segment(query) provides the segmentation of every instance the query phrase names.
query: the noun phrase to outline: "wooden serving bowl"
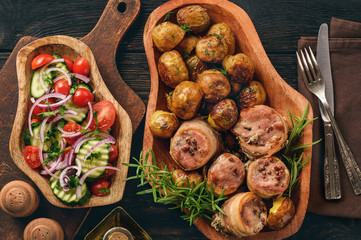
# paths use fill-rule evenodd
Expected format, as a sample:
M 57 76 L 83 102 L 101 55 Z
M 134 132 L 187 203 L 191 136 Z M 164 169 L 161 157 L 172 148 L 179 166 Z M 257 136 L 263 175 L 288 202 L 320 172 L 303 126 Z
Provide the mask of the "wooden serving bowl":
M 151 76 L 151 88 L 146 116 L 144 135 L 143 152 L 152 147 L 159 165 L 162 161 L 172 169 L 177 167 L 171 158 L 169 152 L 169 140 L 165 140 L 153 137 L 150 131 L 149 124 L 150 116 L 157 110 L 167 110 L 166 104 L 165 93 L 170 92 L 171 89 L 165 86 L 159 78 L 157 67 L 157 63 L 161 54 L 153 44 L 152 37 L 152 32 L 155 26 L 163 21 L 165 15 L 169 12 L 174 12 L 173 17 L 180 7 L 193 4 L 198 4 L 207 9 L 209 16 L 210 14 L 212 24 L 216 23 L 225 22 L 230 26 L 236 37 L 236 53 L 242 52 L 249 56 L 255 66 L 255 79 L 262 82 L 268 95 L 266 104 L 272 107 L 282 115 L 286 117 L 288 108 L 292 114 L 297 116 L 306 109 L 308 102 L 303 96 L 287 84 L 278 74 L 267 56 L 257 33 L 251 20 L 244 10 L 232 3 L 224 0 L 210 0 L 206 1 L 202 0 L 172 0 L 155 9 L 149 17 L 146 24 L 144 32 L 144 44 Z M 299 183 L 293 193 L 292 199 L 296 208 L 296 214 L 292 221 L 283 229 L 276 231 L 263 231 L 255 236 L 244 239 L 280 239 L 288 237 L 297 232 L 303 221 L 307 209 L 309 194 L 311 160 L 305 166 L 299 177 Z M 235 239 L 226 237 L 211 227 L 209 221 L 205 219 L 198 219 L 195 224 L 202 233 L 207 237 L 211 239 Z M 299 144 L 304 144 L 312 142 L 312 124 L 309 124 L 304 131 L 303 136 Z M 304 160 L 311 155 L 312 147 L 307 147 L 304 151 Z M 311 107 L 307 118 L 312 119 L 312 111 Z M 289 126 L 290 122 L 287 117 Z
M 88 60 L 90 68 L 90 85 L 95 91 L 95 101 L 108 100 L 112 102 L 116 110 L 116 118 L 112 128 L 112 134 L 117 141 L 117 145 L 119 153 L 117 161 L 117 167 L 121 169 L 121 173 L 117 171 L 111 180 L 110 194 L 105 196 L 100 197 L 93 195 L 87 203 L 82 206 L 76 206 L 75 208 L 93 207 L 111 204 L 121 200 L 126 183 L 122 181 L 126 178 L 128 168 L 121 163 L 129 163 L 132 135 L 132 123 L 126 111 L 122 108 L 109 91 L 104 82 L 100 74 L 94 57 L 89 47 L 84 43 L 72 37 L 58 35 L 39 39 L 32 42 L 24 47 L 18 52 L 16 62 L 19 92 L 18 105 L 9 145 L 12 158 L 15 163 L 38 187 L 49 202 L 56 206 L 66 208 L 74 208 L 64 204 L 53 194 L 49 184 L 49 177 L 40 175 L 39 170 L 30 168 L 26 163 L 23 157 L 24 145 L 24 134 L 27 127 L 28 112 L 32 104 L 30 100 L 30 85 L 33 72 L 31 65 L 33 58 L 39 54 L 44 53 L 52 54 L 57 52 L 61 55 L 66 56 L 74 60 L 81 56 Z

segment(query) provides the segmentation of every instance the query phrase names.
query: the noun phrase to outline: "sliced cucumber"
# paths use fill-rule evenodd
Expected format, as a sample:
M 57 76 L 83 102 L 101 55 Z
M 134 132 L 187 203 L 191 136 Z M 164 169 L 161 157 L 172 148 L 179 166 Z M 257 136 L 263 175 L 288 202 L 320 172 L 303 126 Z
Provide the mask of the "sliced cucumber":
M 83 174 L 87 172 L 89 170 L 95 167 L 102 166 L 107 166 L 109 158 L 110 146 L 109 144 L 102 144 L 92 151 L 93 154 L 100 153 L 102 155 L 98 158 L 93 157 L 92 159 L 86 159 L 84 163 L 84 158 L 87 152 L 96 144 L 102 140 L 100 139 L 94 139 L 96 140 L 91 140 L 82 145 L 76 157 L 77 158 L 81 161 L 82 167 L 82 172 Z M 99 169 L 94 171 L 87 177 L 87 181 L 91 182 L 103 176 L 105 172 L 105 169 Z
M 39 75 L 40 77 L 40 69 L 39 69 L 34 72 L 31 83 L 31 93 L 32 97 L 37 98 L 39 98 L 44 95 L 46 91 L 41 87 L 40 82 Z M 50 84 L 46 82 L 44 82 L 44 85 L 47 87 L 49 87 Z
M 30 145 L 40 147 L 41 143 L 40 136 L 40 131 L 41 125 L 38 125 L 32 129 L 33 133 L 33 135 L 34 136 L 30 137 Z M 62 140 L 62 136 L 61 138 L 62 133 L 59 131 L 58 130 L 55 134 L 55 138 L 53 137 L 52 136 L 52 140 L 57 140 L 58 142 L 58 147 L 60 147 L 60 144 Z M 45 143 L 47 144 L 43 144 L 43 148 L 42 151 L 46 152 L 48 151 L 51 144 L 50 142 Z M 46 123 L 43 130 L 44 132 L 44 137 L 46 136 L 45 129 L 47 128 L 47 124 Z
M 52 177 L 49 179 L 50 186 L 55 196 L 65 204 L 71 206 L 80 205 L 80 206 L 84 204 L 90 199 L 91 195 L 91 193 L 86 183 L 84 182 L 81 187 L 81 197 L 77 200 L 76 193 L 76 187 L 69 189 L 69 191 L 63 191 L 63 190 L 58 183 L 59 180 Z M 56 176 L 59 176 L 61 172 L 61 170 L 60 170 L 55 173 Z
M 72 100 L 70 100 L 63 105 L 69 110 L 73 110 L 77 112 L 79 114 L 69 117 L 65 117 L 63 118 L 67 121 L 77 122 L 79 123 L 84 121 L 87 116 L 87 114 L 89 110 L 88 108 L 81 108 L 75 105 Z
M 59 68 L 67 72 L 68 73 L 70 72 L 69 68 L 66 64 L 65 62 L 58 62 L 60 63 L 56 63 L 54 66 L 54 67 Z M 53 56 L 55 58 L 62 58 L 58 53 L 54 53 Z M 55 76 L 58 76 L 64 74 L 60 72 L 55 72 Z
M 92 88 L 87 84 L 83 83 L 79 83 L 77 88 L 83 88 L 89 90 L 91 92 L 92 92 Z

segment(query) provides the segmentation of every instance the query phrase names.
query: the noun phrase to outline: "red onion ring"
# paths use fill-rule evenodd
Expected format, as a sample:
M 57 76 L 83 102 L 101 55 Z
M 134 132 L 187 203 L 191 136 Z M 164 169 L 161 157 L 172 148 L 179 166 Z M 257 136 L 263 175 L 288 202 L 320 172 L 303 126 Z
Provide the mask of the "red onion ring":
M 86 131 L 90 126 L 93 119 L 93 110 L 92 105 L 89 101 L 88 103 L 89 109 L 89 115 L 90 113 L 89 117 L 88 121 L 89 120 L 85 128 Z
M 83 161 L 84 163 L 87 158 L 91 153 L 93 151 L 99 146 L 103 144 L 108 143 L 115 144 L 115 140 L 114 142 L 113 140 L 108 138 L 108 139 L 101 140 L 101 141 L 96 144 L 88 151 L 84 157 Z
M 39 73 L 39 80 L 40 84 L 44 91 L 46 91 L 46 93 L 48 93 L 50 89 L 50 86 L 48 89 L 45 85 L 43 81 L 43 73 L 44 69 L 50 65 L 51 64 L 60 62 L 64 62 L 64 59 L 62 58 L 58 58 L 60 59 L 54 59 L 48 63 L 44 65 L 41 69 Z
M 43 144 L 41 144 L 39 148 L 39 157 L 41 164 L 42 165 L 44 161 L 43 156 L 42 150 Z M 59 177 L 55 175 L 51 172 L 45 167 L 44 170 L 51 176 L 56 179 L 59 179 Z
M 111 135 L 105 132 L 101 132 L 97 134 L 96 135 L 96 136 L 100 136 L 103 137 L 107 139 L 113 139 L 111 140 L 116 141 L 114 137 Z
M 84 75 L 77 73 L 67 73 L 67 75 L 74 76 L 78 79 L 82 80 L 83 82 L 88 83 L 90 82 L 90 78 Z M 54 83 L 59 80 L 64 78 L 64 75 L 61 75 L 57 77 L 53 80 Z
M 76 148 L 75 149 L 75 153 L 78 153 L 80 149 L 80 148 L 85 142 L 96 139 L 96 137 L 92 137 L 90 138 L 86 138 L 82 140 L 78 143 Z
M 69 95 L 67 96 L 60 101 L 49 105 L 45 104 L 38 104 L 37 106 L 41 108 L 48 108 L 59 107 L 71 99 L 73 95 Z M 57 94 L 59 93 L 55 93 L 53 94 Z M 49 93 L 52 94 L 54 93 Z M 63 95 L 62 93 L 61 95 Z
M 110 169 L 115 170 L 121 172 L 121 169 L 117 168 L 118 167 L 108 166 L 97 166 L 99 167 L 95 167 L 89 170 L 81 177 L 79 181 L 80 185 L 82 185 L 86 179 L 92 172 L 102 168 L 106 169 Z M 77 186 L 76 191 L 76 196 L 78 200 L 81 196 L 81 186 Z
M 63 156 L 65 159 L 64 153 L 64 151 L 57 159 L 54 163 L 54 159 L 45 166 L 41 166 L 44 168 L 45 168 L 49 165 L 48 169 L 47 170 L 53 173 L 55 170 L 59 170 L 58 167 L 59 163 L 63 160 Z M 64 150 L 66 145 L 65 141 L 63 138 L 61 142 L 60 141 L 61 146 L 60 146 L 62 150 Z M 43 170 L 42 169 L 40 173 L 43 175 L 48 175 L 47 172 L 48 171 Z
M 43 144 L 44 142 L 44 127 L 47 122 L 49 118 L 50 117 L 46 117 L 42 122 L 41 124 L 40 131 L 40 139 Z
M 66 78 L 70 87 L 72 84 L 71 79 L 68 73 L 64 70 L 60 68 L 54 67 L 52 68 L 50 68 L 45 71 L 46 75 L 47 74 L 53 71 L 57 71 L 63 73 L 63 74 Z
M 49 93 L 51 94 L 46 94 L 41 97 L 37 99 L 30 109 L 29 111 L 28 120 L 28 126 L 30 135 L 33 136 L 33 132 L 31 126 L 31 116 L 35 107 L 42 101 L 46 99 L 54 97 L 55 98 L 60 98 L 65 99 L 66 97 L 66 95 L 58 93 Z M 46 106 L 48 107 L 47 104 Z

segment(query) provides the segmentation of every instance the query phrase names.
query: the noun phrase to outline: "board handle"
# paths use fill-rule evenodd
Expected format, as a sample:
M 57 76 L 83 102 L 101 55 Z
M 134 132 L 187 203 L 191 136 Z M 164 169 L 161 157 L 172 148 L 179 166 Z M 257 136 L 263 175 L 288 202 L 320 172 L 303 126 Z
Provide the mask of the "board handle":
M 126 32 L 138 16 L 140 9 L 140 0 L 109 0 L 98 22 L 91 32 L 82 38 L 81 40 L 91 48 L 93 52 L 98 51 L 105 57 L 111 57 L 113 61 L 114 61 L 118 46 L 120 41 Z

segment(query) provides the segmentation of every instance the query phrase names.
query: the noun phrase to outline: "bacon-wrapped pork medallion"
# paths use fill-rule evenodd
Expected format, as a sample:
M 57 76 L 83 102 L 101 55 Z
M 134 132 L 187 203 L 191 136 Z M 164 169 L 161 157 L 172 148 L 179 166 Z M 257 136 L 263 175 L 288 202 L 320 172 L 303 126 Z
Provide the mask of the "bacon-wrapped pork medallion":
M 243 152 L 250 158 L 256 158 L 264 156 L 270 156 L 277 152 L 284 147 L 287 139 L 288 126 L 283 117 L 276 111 L 272 108 L 264 105 L 258 105 L 253 107 L 247 108 L 241 111 L 239 120 L 232 129 L 232 131 L 237 137 Z
M 254 192 L 254 193 L 262 198 L 268 199 L 274 197 L 284 194 L 282 193 L 288 188 L 290 177 L 289 171 L 283 162 L 276 157 L 272 156 L 270 157 L 264 157 L 256 160 L 250 164 L 247 174 L 247 185 L 250 191 Z
M 179 128 L 171 140 L 170 149 L 170 154 L 175 162 L 179 164 L 184 170 L 188 171 L 198 169 L 204 165 L 218 153 L 221 147 L 219 136 L 217 134 L 209 125 L 208 123 L 202 120 L 198 119 L 193 120 L 184 122 Z
M 220 196 L 224 190 L 224 195 L 228 195 L 236 191 L 241 184 L 243 183 L 245 175 L 245 169 L 244 165 L 240 159 L 234 155 L 229 153 L 221 154 L 211 166 L 208 171 L 207 178 L 207 183 L 209 187 L 211 183 L 215 195 Z
M 267 210 L 265 205 L 263 201 L 257 196 L 251 192 L 243 192 L 235 195 L 230 198 L 223 204 L 222 209 L 226 215 L 219 212 L 214 215 L 211 225 L 218 231 L 238 237 L 250 236 L 258 234 L 263 228 L 266 224 L 267 214 Z

